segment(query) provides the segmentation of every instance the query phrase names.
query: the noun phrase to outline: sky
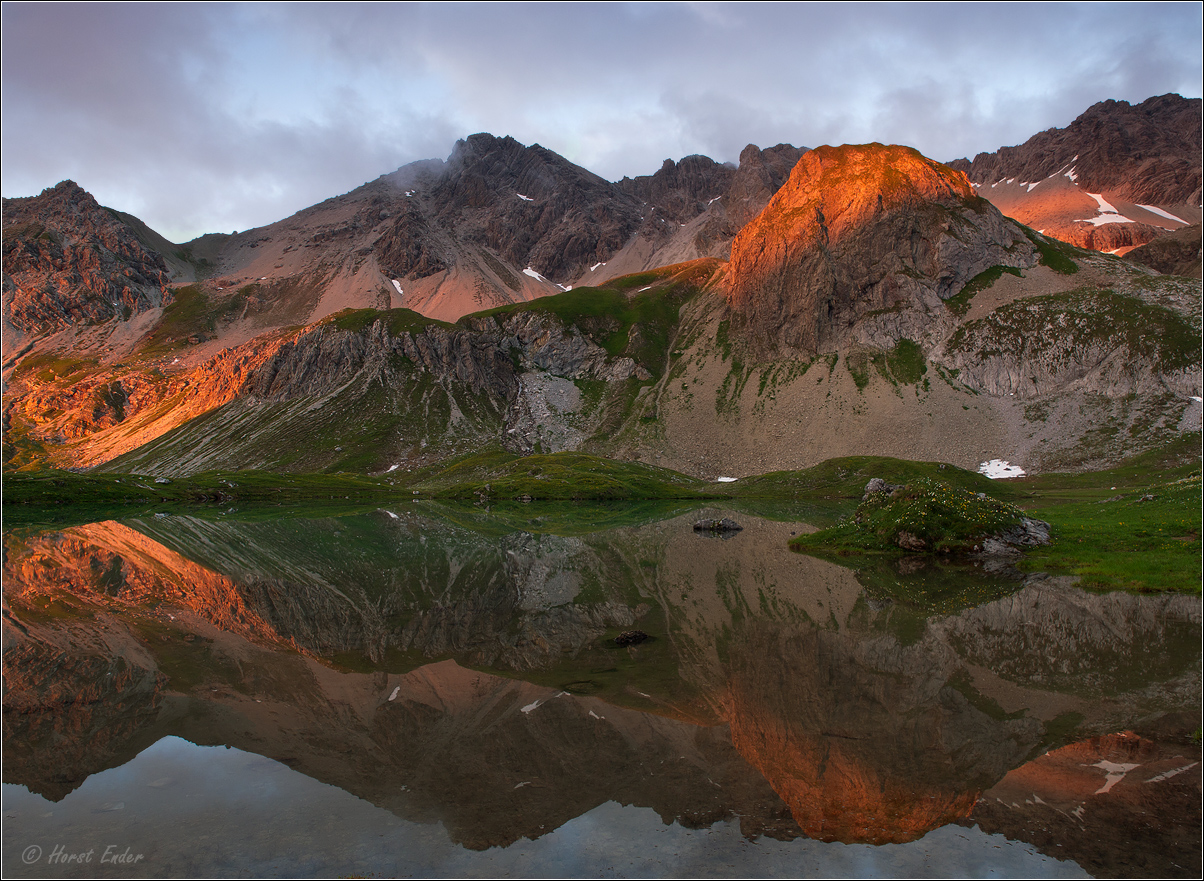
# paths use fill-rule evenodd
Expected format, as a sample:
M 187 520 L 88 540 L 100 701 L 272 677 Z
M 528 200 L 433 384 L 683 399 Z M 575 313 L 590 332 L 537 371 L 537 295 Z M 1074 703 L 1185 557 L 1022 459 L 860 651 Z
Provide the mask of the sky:
M 610 180 L 655 172 L 664 161 L 697 153 L 735 163 L 743 146 L 903 143 L 943 161 L 1022 143 L 1038 131 L 1067 125 L 1092 104 L 1109 98 L 1134 103 L 1169 92 L 1201 97 L 1202 16 L 1200 3 L 868 4 L 582 3 L 560 4 L 336 4 L 40 3 L 3 3 L 0 186 L 5 197 L 31 196 L 70 177 L 109 207 L 134 214 L 173 241 L 265 225 L 419 159 L 448 157 L 457 139 L 483 131 L 541 145 Z

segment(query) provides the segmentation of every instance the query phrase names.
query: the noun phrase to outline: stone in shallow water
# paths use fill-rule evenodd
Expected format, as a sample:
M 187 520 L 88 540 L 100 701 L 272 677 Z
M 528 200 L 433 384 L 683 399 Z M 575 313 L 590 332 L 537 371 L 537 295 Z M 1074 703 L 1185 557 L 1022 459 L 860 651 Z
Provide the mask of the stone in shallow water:
M 740 531 L 744 528 L 736 522 L 728 518 L 720 519 L 704 519 L 696 521 L 693 526 L 694 531 L 719 532 L 733 532 Z

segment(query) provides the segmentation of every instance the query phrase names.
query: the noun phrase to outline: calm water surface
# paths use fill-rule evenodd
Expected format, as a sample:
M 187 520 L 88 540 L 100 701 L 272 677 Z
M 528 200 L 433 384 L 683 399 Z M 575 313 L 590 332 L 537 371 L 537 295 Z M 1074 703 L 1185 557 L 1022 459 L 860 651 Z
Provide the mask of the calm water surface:
M 1083 592 L 1052 579 L 927 566 L 919 560 L 840 567 L 786 550 L 806 512 L 651 506 L 519 506 L 487 510 L 418 504 L 389 510 L 318 518 L 268 516 L 164 517 L 5 533 L 4 874 L 11 877 L 412 875 L 417 876 L 1198 876 L 1200 868 L 1200 673 L 1200 600 Z M 690 525 L 701 516 L 733 516 L 745 530 L 725 539 L 696 534 Z M 638 629 L 649 639 L 621 647 L 614 637 Z

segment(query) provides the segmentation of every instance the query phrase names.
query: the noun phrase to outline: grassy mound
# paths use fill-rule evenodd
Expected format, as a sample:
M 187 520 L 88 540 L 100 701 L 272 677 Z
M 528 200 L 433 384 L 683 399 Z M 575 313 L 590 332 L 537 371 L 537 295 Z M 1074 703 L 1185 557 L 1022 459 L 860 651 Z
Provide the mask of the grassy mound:
M 415 485 L 422 495 L 445 499 L 522 500 L 629 500 L 706 498 L 714 486 L 671 470 L 634 462 L 625 462 L 577 453 L 558 453 L 515 458 L 502 454 L 487 454 L 465 460 Z
M 965 553 L 978 549 L 985 538 L 1020 527 L 1025 515 L 1019 508 L 980 493 L 928 478 L 920 478 L 894 491 L 873 493 L 859 505 L 853 516 L 834 527 L 794 539 L 790 544 L 794 550 L 842 555 L 871 552 Z

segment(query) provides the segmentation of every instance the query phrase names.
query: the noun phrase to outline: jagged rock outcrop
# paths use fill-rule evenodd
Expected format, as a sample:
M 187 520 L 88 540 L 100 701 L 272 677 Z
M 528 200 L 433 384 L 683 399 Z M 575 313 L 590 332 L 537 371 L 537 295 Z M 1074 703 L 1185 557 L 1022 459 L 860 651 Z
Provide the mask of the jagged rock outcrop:
M 698 255 L 725 259 L 729 258 L 732 241 L 744 226 L 759 214 L 789 177 L 798 160 L 809 148 L 782 144 L 762 150 L 750 143 L 741 152 L 738 165 L 727 181 L 727 187 L 719 197 L 708 199 L 706 220 L 694 235 L 694 246 Z
M 126 317 L 163 305 L 169 295 L 167 266 L 160 255 L 145 248 L 130 229 L 73 181 L 67 180 L 33 198 L 3 199 L 3 285 L 5 318 L 17 329 L 27 333 L 52 331 L 70 324 L 92 324 Z
M 993 265 L 1030 266 L 1036 262 L 1034 247 L 1019 227 L 975 195 L 964 175 L 925 158 L 911 148 L 872 144 L 863 146 L 823 147 L 807 152 L 765 210 L 736 237 L 726 275 L 726 299 L 732 311 L 746 326 L 745 334 L 755 348 L 788 347 L 812 354 L 833 350 L 853 340 L 855 324 L 872 313 L 920 311 L 930 336 L 952 326 L 941 304 L 977 274 Z
M 1105 101 L 1092 106 L 1065 129 L 1050 129 L 1031 138 L 1022 145 L 979 154 L 973 161 L 957 159 L 949 165 L 965 172 L 978 190 L 1005 214 L 1049 235 L 1080 247 L 1120 254 L 1170 231 L 1199 221 L 1202 165 L 1200 159 L 1201 101 L 1172 94 L 1153 98 L 1133 107 L 1122 101 Z
M 331 325 L 321 325 L 282 345 L 246 382 L 241 392 L 276 401 L 330 393 L 365 370 L 384 372 L 391 356 L 398 353 L 440 380 L 451 380 L 466 385 L 475 394 L 486 392 L 500 400 L 513 401 L 518 388 L 518 375 L 524 370 L 536 370 L 569 379 L 595 379 L 618 382 L 631 377 L 648 378 L 648 372 L 628 356 L 613 357 L 591 340 L 548 315 L 535 312 L 519 312 L 499 323 L 484 318 L 453 329 L 433 324 L 418 332 L 404 331 L 393 337 L 380 319 L 361 331 L 340 330 Z M 510 356 L 514 349 L 518 365 Z
M 1136 204 L 1201 204 L 1201 99 L 1186 99 L 1174 93 L 1150 98 L 1135 106 L 1123 101 L 1106 100 L 1093 105 L 1064 129 L 1048 129 L 1018 146 L 1000 148 L 996 153 L 980 153 L 971 161 L 962 158 L 949 163 L 950 167 L 964 171 L 973 183 L 984 184 L 1010 179 L 1037 182 L 1074 166 L 1078 184 L 1084 191 L 1098 193 L 1109 192 Z
M 690 155 L 677 162 L 667 158 L 659 170 L 652 175 L 633 178 L 625 177 L 616 185 L 623 191 L 653 208 L 661 219 L 683 223 L 702 213 L 710 202 L 722 196 L 728 189 L 737 173 L 736 169 L 700 155 Z
M 499 138 L 482 132 L 458 142 L 447 162 L 446 170 L 427 199 L 428 211 L 459 238 L 488 246 L 517 268 L 529 267 L 553 281 L 567 281 L 595 262 L 607 260 L 636 230 L 640 221 L 640 205 L 610 183 L 536 144 L 527 148 L 510 137 Z
M 1042 227 L 1043 234 L 1085 249 L 1106 252 L 1124 253 L 1130 249 L 1149 242 L 1163 234 L 1166 230 L 1144 223 L 1137 222 L 1123 223 L 1111 223 L 1096 225 L 1084 222 L 1075 222 L 1067 224 L 1056 224 Z
M 1197 224 L 1161 236 L 1156 240 L 1133 250 L 1124 255 L 1131 261 L 1151 268 L 1161 273 L 1201 279 L 1203 254 L 1201 246 L 1201 225 Z

